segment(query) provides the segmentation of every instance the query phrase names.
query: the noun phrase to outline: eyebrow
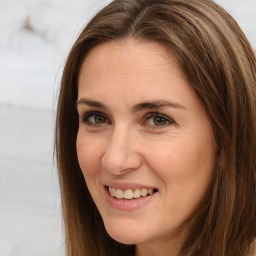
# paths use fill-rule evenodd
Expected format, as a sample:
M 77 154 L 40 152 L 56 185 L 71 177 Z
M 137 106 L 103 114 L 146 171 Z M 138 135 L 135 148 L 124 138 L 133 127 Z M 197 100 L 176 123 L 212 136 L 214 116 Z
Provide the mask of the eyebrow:
M 184 106 L 180 104 L 174 102 L 170 102 L 165 100 L 158 100 L 156 101 L 148 102 L 144 102 L 137 104 L 134 106 L 132 111 L 135 112 L 141 111 L 147 109 L 155 109 L 163 107 L 169 107 L 177 109 L 182 109 L 186 110 L 188 109 Z
M 155 100 L 157 101 L 144 102 L 137 104 L 133 106 L 132 111 L 134 113 L 148 109 L 155 109 L 165 107 L 169 107 L 177 109 L 189 110 L 184 106 L 175 102 L 171 102 L 164 100 Z M 100 102 L 84 98 L 82 98 L 77 101 L 77 106 L 81 104 L 84 104 L 93 107 L 101 108 L 102 109 L 107 110 L 109 109 L 107 106 Z
M 107 110 L 108 108 L 107 106 L 100 102 L 91 100 L 89 99 L 81 98 L 81 99 L 77 101 L 77 106 L 81 104 L 84 104 L 89 106 L 94 107 L 105 109 Z

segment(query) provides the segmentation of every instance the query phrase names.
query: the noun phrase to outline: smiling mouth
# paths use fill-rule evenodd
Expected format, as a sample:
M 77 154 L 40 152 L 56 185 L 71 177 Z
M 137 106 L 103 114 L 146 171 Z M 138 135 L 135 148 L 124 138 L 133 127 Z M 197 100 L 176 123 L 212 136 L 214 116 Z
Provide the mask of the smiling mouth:
M 119 199 L 124 199 L 128 200 L 141 198 L 142 197 L 146 197 L 151 195 L 157 192 L 157 190 L 152 188 L 149 189 L 145 188 L 139 189 L 141 188 L 133 189 L 129 189 L 123 190 L 118 188 L 110 187 L 107 186 L 106 188 L 111 196 L 111 197 Z

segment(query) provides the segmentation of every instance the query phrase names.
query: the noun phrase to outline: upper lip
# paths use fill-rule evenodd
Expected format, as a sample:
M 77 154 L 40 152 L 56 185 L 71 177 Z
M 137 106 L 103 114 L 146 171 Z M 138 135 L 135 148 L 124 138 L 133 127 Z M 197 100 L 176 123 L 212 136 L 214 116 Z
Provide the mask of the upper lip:
M 109 182 L 104 183 L 104 186 L 111 187 L 123 190 L 130 189 L 144 189 L 142 188 L 151 189 L 157 189 L 154 187 L 149 185 L 145 185 L 137 183 L 121 183 L 109 181 Z

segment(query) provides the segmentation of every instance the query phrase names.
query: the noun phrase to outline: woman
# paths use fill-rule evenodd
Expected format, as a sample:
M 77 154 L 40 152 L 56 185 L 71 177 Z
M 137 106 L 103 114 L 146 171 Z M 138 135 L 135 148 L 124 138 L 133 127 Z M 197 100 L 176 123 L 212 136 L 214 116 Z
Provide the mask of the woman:
M 220 6 L 209 0 L 115 0 L 98 13 L 84 29 L 71 50 L 64 69 L 59 98 L 56 129 L 56 148 L 62 199 L 66 239 L 67 256 L 92 255 L 173 255 L 252 256 L 255 237 L 256 191 L 256 107 L 255 103 L 256 73 L 255 55 L 244 35 L 236 23 Z

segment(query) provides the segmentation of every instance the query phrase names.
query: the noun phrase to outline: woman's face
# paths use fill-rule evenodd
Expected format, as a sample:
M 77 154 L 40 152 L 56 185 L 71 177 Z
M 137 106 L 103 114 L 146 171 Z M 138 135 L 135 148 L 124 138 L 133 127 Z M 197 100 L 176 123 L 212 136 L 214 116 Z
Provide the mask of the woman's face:
M 93 49 L 83 62 L 79 77 L 78 99 L 77 106 L 80 119 L 79 129 L 77 137 L 77 151 L 79 163 L 91 195 L 103 219 L 107 232 L 116 240 L 122 243 L 139 245 L 152 244 L 162 241 L 168 241 L 180 235 L 184 224 L 188 219 L 201 201 L 211 181 L 215 162 L 215 146 L 210 123 L 204 108 L 186 79 L 173 55 L 159 44 L 150 42 L 139 42 L 131 39 L 124 41 L 105 43 Z

